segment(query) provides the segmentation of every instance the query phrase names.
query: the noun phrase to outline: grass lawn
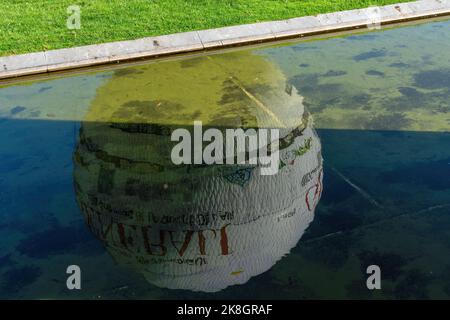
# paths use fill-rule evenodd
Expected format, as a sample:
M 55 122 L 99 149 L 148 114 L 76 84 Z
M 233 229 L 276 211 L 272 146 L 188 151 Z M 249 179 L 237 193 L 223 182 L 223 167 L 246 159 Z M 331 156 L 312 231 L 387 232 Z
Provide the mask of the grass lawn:
M 367 7 L 373 5 L 384 5 L 407 1 L 401 0 L 86 0 L 82 1 L 72 0 L 1 0 L 0 5 L 0 55 L 16 54 L 98 43 L 120 40 L 133 39 L 150 36 L 263 21 L 276 20 L 328 12 Z M 81 6 L 81 30 L 67 30 L 66 23 L 68 6 L 75 4 Z

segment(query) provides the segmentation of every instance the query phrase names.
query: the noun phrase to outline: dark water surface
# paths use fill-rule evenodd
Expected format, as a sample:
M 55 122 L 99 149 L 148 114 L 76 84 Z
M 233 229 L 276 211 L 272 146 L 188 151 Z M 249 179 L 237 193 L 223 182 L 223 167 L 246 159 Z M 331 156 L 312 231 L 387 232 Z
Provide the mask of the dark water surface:
M 0 87 L 0 298 L 110 298 L 185 299 L 246 298 L 301 299 L 322 298 L 395 299 L 450 298 L 450 21 L 441 21 L 314 41 L 261 47 L 145 64 Z M 192 129 L 193 120 L 223 131 L 227 128 L 280 128 L 280 171 L 275 176 L 262 176 L 257 165 L 174 165 L 170 158 L 170 134 L 177 128 Z M 77 264 L 82 269 L 82 289 L 71 291 L 66 288 L 66 267 Z M 366 267 L 377 264 L 381 269 L 382 289 L 373 291 L 366 289 Z

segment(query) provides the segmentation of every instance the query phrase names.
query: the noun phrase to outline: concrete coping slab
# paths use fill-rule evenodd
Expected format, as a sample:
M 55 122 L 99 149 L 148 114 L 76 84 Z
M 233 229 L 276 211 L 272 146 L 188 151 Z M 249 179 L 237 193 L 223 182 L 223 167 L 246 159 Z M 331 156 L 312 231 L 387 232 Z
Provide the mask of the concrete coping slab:
M 279 21 L 257 23 L 167 35 L 125 41 L 121 41 L 18 55 L 0 57 L 0 79 L 78 68 L 137 59 L 154 57 L 221 48 L 282 39 L 299 37 L 359 28 L 369 27 L 376 23 L 380 25 L 446 15 L 450 15 L 450 0 L 422 0 L 411 2 L 331 13 L 295 18 Z

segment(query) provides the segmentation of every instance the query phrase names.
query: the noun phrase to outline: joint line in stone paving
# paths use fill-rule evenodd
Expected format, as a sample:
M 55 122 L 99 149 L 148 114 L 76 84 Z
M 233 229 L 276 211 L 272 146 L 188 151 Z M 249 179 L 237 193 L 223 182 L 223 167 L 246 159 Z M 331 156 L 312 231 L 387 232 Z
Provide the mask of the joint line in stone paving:
M 333 167 L 330 168 L 341 178 L 359 193 L 367 200 L 371 203 L 377 207 L 381 209 L 384 207 L 378 203 L 372 196 L 354 183 L 348 178 L 335 168 Z
M 384 219 L 371 223 L 357 227 L 347 231 L 353 232 L 359 229 L 363 229 L 368 227 L 372 227 L 394 219 L 421 214 L 434 211 L 434 210 L 439 209 L 450 207 L 450 203 L 445 203 L 447 204 L 443 204 L 431 206 L 411 213 L 406 213 L 394 216 Z M 345 232 L 344 230 L 338 230 L 338 231 L 330 233 L 304 241 L 303 243 L 311 243 L 317 241 L 318 241 L 341 234 Z

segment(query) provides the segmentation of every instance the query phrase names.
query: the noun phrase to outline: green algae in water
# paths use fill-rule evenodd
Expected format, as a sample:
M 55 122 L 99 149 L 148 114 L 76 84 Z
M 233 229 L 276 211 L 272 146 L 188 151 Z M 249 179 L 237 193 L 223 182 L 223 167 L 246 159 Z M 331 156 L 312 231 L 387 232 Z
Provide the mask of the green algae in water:
M 299 92 L 305 99 L 305 104 L 314 115 L 316 127 L 321 128 L 350 129 L 433 131 L 448 131 L 450 127 L 450 117 L 447 109 L 450 96 L 448 64 L 449 41 L 445 41 L 448 37 L 448 22 L 438 22 L 347 37 L 340 37 L 316 42 L 312 49 L 310 42 L 257 51 L 261 54 L 268 56 L 279 65 Z M 347 73 L 334 77 L 329 76 L 336 74 L 336 70 L 343 70 Z M 363 103 L 358 103 L 359 97 L 365 97 Z M 415 39 L 410 39 L 413 32 Z M 300 65 L 308 65 L 307 69 Z M 404 90 L 405 86 L 411 89 Z

